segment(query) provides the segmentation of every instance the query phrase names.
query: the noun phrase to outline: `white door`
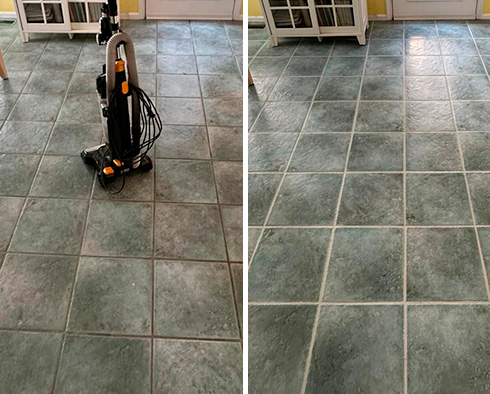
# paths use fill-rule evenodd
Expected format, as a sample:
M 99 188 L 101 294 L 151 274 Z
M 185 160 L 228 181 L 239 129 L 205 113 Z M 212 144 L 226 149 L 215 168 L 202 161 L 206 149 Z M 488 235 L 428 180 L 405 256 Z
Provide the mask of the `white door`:
M 146 15 L 148 19 L 218 19 L 229 20 L 233 19 L 233 12 L 235 0 L 146 0 Z
M 393 0 L 393 7 L 394 19 L 476 19 L 476 12 L 477 0 L 397 0 Z

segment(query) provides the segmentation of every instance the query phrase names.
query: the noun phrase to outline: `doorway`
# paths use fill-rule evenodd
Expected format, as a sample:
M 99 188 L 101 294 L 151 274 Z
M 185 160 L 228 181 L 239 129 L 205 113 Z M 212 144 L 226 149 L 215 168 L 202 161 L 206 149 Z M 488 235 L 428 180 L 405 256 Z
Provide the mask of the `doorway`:
M 235 4 L 238 0 L 146 0 L 146 15 L 148 19 L 185 19 L 232 20 L 234 15 Z
M 393 15 L 395 20 L 412 19 L 476 19 L 477 11 L 477 4 L 478 0 L 393 0 Z

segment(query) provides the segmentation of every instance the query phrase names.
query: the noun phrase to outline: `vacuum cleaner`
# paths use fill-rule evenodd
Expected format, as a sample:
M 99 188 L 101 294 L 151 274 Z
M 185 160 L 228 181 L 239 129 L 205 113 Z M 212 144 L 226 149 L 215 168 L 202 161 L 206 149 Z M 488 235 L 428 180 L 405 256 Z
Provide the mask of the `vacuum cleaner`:
M 98 183 L 105 188 L 119 177 L 123 177 L 122 185 L 118 192 L 124 188 L 126 174 L 135 171 L 149 171 L 153 167 L 151 159 L 147 155 L 156 140 L 160 136 L 162 129 L 162 122 L 153 103 L 145 92 L 139 88 L 137 70 L 133 43 L 129 35 L 125 33 L 120 29 L 117 0 L 108 0 L 102 6 L 102 15 L 99 21 L 100 32 L 96 35 L 97 44 L 102 45 L 107 45 L 106 54 L 106 63 L 102 68 L 102 73 L 96 77 L 96 87 L 100 101 L 100 108 L 103 126 L 103 144 L 82 151 L 81 156 L 85 164 L 93 166 L 97 173 Z

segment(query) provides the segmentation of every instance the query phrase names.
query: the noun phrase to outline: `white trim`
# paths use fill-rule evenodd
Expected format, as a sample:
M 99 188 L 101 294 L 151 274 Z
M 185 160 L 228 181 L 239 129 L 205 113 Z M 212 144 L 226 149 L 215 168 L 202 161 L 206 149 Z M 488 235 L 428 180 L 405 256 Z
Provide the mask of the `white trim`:
M 391 20 L 391 16 L 390 18 L 387 14 L 376 14 L 374 15 L 368 15 L 368 20 L 373 21 L 380 21 Z
M 433 15 L 415 16 L 411 16 L 409 15 L 397 18 L 394 18 L 394 20 L 463 20 L 461 19 L 470 20 L 475 20 L 476 15 L 472 14 L 469 14 L 465 15 L 455 15 L 447 16 Z
M 0 12 L 0 20 L 16 20 L 17 18 L 15 11 L 11 11 L 13 12 Z
M 486 20 L 490 20 L 490 14 L 483 14 L 477 19 Z
M 153 14 L 155 15 L 147 16 L 146 19 L 173 20 L 232 20 L 232 16 L 229 16 L 225 17 L 222 15 L 169 15 Z
M 263 16 L 248 16 L 248 22 L 251 23 L 264 23 L 265 25 L 265 20 Z
M 139 0 L 139 19 L 145 19 L 146 17 L 146 0 Z
M 485 19 L 481 17 L 484 15 L 483 14 L 484 0 L 477 0 L 476 13 L 476 19 Z
M 395 0 L 386 0 L 386 20 L 392 20 L 393 18 L 393 1 Z
M 139 12 L 132 12 L 128 13 L 120 13 L 120 19 L 125 20 L 144 19 L 144 16 L 142 17 Z
M 234 7 L 232 15 L 233 20 L 243 20 L 243 16 L 244 15 L 240 14 L 240 9 L 242 5 L 243 1 L 241 0 L 235 0 L 234 5 Z

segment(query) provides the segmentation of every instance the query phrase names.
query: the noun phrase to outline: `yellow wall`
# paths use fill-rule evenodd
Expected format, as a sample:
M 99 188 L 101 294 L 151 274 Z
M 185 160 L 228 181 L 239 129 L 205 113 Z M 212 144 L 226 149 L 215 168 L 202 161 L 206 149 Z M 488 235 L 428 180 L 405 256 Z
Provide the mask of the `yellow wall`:
M 121 13 L 138 12 L 139 2 L 139 0 L 120 0 L 121 12 Z M 13 0 L 0 0 L 0 12 L 13 12 L 14 10 Z
M 483 14 L 490 14 L 490 0 L 485 0 L 483 8 Z
M 382 14 L 386 14 L 386 0 L 367 0 L 368 8 L 368 14 L 371 15 Z M 260 6 L 258 0 L 249 0 L 249 16 L 261 16 L 262 14 Z M 490 9 L 490 0 L 486 0 L 487 5 L 488 3 L 488 8 Z

